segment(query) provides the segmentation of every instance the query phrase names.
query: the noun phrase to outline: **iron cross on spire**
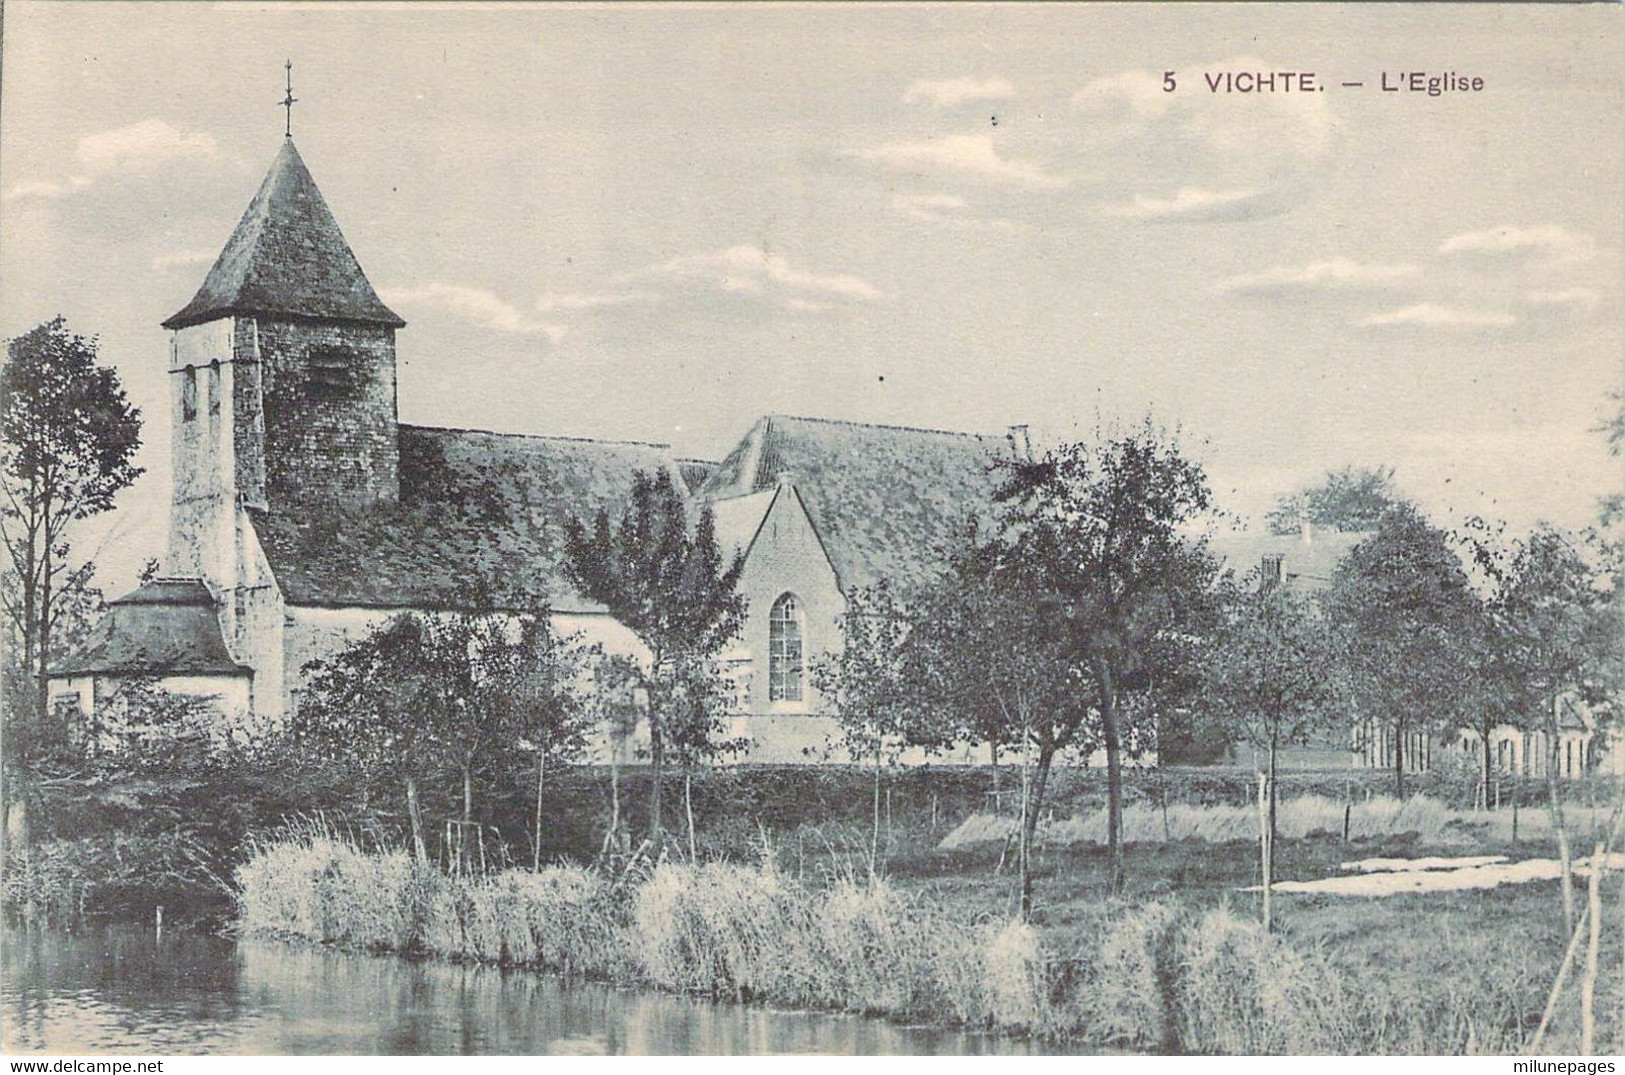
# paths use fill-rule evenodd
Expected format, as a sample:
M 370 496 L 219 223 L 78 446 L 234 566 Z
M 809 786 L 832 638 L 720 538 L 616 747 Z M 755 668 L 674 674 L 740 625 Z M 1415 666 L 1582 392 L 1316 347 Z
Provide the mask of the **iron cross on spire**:
M 291 139 L 291 110 L 293 105 L 298 100 L 292 95 L 291 86 L 291 58 L 285 62 L 286 82 L 285 97 L 281 103 L 286 110 L 285 125 L 285 138 Z

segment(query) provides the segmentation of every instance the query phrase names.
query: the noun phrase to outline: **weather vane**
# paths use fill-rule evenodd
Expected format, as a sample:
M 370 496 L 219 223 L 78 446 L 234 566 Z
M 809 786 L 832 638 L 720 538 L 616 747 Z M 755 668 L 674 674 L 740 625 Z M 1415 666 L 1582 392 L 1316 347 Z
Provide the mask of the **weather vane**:
M 292 105 L 298 100 L 292 95 L 291 84 L 291 58 L 285 62 L 286 80 L 286 90 L 285 97 L 281 103 L 286 110 L 285 129 L 285 137 L 291 140 L 291 113 Z

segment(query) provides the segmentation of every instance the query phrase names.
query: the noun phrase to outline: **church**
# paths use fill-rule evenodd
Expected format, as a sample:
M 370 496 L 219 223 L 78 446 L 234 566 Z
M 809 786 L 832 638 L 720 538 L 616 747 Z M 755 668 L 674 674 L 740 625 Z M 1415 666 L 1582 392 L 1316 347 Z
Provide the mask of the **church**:
M 52 708 L 67 714 L 94 712 L 130 680 L 150 681 L 171 692 L 210 698 L 227 723 L 268 727 L 299 703 L 305 666 L 400 614 L 454 610 L 475 577 L 495 586 L 498 606 L 518 613 L 547 601 L 559 632 L 577 633 L 610 653 L 639 654 L 636 637 L 569 584 L 563 564 L 565 522 L 623 510 L 636 472 L 666 471 L 695 507 L 711 505 L 722 545 L 745 555 L 741 589 L 749 604 L 743 634 L 727 657 L 741 685 L 742 708 L 733 732 L 751 740 L 748 761 L 817 761 L 834 726 L 808 674 L 812 659 L 837 647 L 845 593 L 887 579 L 902 585 L 935 574 L 966 519 L 988 517 L 998 460 L 1028 450 L 1024 426 L 997 435 L 950 432 L 774 414 L 758 418 L 721 462 L 676 458 L 667 445 L 410 425 L 398 421 L 396 337 L 407 325 L 374 291 L 290 136 L 193 299 L 167 319 L 173 488 L 162 574 L 112 603 L 86 644 L 53 667 Z

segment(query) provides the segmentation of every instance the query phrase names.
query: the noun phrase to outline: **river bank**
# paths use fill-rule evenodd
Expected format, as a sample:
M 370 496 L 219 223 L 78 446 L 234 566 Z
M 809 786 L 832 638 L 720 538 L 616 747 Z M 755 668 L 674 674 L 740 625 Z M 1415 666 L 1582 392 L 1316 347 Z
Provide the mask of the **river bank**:
M 415 865 L 403 851 L 365 852 L 333 836 L 309 834 L 260 846 L 240 871 L 242 928 L 248 933 L 498 966 L 520 966 L 625 985 L 784 1007 L 879 1015 L 909 1022 L 1026 1035 L 1074 1048 L 1207 1053 L 1391 1054 L 1521 1051 L 1535 1025 L 1562 947 L 1544 926 L 1552 908 L 1516 897 L 1463 910 L 1461 903 L 1384 907 L 1310 899 L 1282 911 L 1287 928 L 1267 936 L 1250 916 L 1248 899 L 1191 900 L 1174 893 L 1128 901 L 1052 898 L 1041 924 L 1020 923 L 955 893 L 969 878 L 942 887 L 871 879 L 846 871 L 800 880 L 767 855 L 757 864 L 671 864 L 623 877 L 571 866 L 458 877 Z M 1565 1017 L 1547 1039 L 1552 1050 L 1564 1048 L 1572 1031 Z M 1617 972 L 1599 986 L 1599 996 L 1618 996 Z M 1509 915 L 1531 919 L 1509 928 Z

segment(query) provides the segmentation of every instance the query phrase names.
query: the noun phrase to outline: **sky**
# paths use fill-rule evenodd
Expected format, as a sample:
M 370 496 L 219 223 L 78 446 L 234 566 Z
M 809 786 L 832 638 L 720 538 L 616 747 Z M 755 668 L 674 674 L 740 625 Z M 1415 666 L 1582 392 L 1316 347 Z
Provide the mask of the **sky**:
M 625 6 L 66 4 L 13 0 L 5 5 L 0 130 L 0 335 L 10 338 L 57 314 L 99 343 L 146 417 L 143 477 L 79 543 L 115 592 L 163 545 L 168 496 L 167 339 L 158 323 L 187 303 L 254 193 L 283 138 L 283 60 L 293 61 L 293 137 L 375 288 L 410 324 L 398 334 L 400 418 L 420 424 L 666 442 L 681 456 L 719 459 L 761 414 L 786 413 L 991 433 L 1025 422 L 1043 445 L 1153 413 L 1204 463 L 1222 508 L 1255 519 L 1278 497 L 1342 465 L 1392 465 L 1399 487 L 1443 522 L 1473 514 L 1582 527 L 1625 477 L 1595 430 L 1625 376 L 1625 37 L 1618 5 Z M 1322 92 L 1211 93 L 1204 74 L 1314 71 Z M 1411 71 L 1483 78 L 1480 92 L 1382 92 Z

